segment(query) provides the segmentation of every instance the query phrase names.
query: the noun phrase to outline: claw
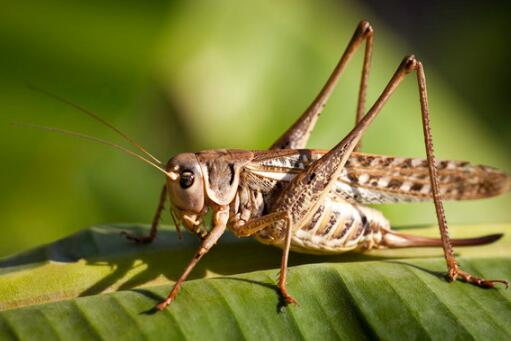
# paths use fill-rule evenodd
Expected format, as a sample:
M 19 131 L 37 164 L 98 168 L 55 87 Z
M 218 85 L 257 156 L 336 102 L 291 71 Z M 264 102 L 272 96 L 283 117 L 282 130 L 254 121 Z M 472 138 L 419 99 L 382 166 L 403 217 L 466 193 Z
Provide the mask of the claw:
M 287 294 L 285 294 L 284 297 L 287 304 L 295 304 L 299 305 L 298 301 L 294 298 L 291 296 Z
M 162 302 L 155 306 L 155 309 L 159 311 L 161 311 L 165 309 L 172 301 L 173 300 L 166 300 Z
M 505 280 L 488 280 L 474 276 L 466 272 L 458 269 L 455 273 L 449 276 L 453 281 L 459 278 L 460 279 L 465 282 L 470 283 L 483 288 L 495 288 L 496 284 L 500 283 L 504 285 L 506 289 L 509 287 L 509 281 Z
M 280 291 L 282 296 L 288 305 L 291 304 L 295 304 L 299 305 L 298 301 L 295 298 L 288 294 L 288 293 L 285 287 L 280 287 Z

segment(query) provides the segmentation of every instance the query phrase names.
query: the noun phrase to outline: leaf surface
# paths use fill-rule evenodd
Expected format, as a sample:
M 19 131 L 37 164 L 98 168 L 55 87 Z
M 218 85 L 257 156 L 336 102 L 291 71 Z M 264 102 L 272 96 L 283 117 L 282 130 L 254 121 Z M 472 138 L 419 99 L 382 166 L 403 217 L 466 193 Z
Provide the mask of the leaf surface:
M 70 339 L 159 337 L 185 339 L 286 338 L 365 339 L 377 337 L 384 339 L 452 339 L 456 338 L 495 339 L 508 339 L 511 334 L 511 293 L 503 288 L 485 290 L 461 282 L 447 283 L 444 278 L 445 264 L 439 249 L 380 250 L 366 254 L 348 254 L 332 257 L 292 254 L 288 284 L 290 292 L 299 300 L 300 306 L 283 307 L 276 289 L 280 250 L 261 245 L 250 239 L 237 239 L 227 234 L 192 274 L 192 279 L 183 286 L 177 300 L 164 312 L 153 314 L 151 308 L 166 296 L 172 282 L 179 274 L 199 243 L 189 235 L 180 241 L 172 229 L 163 229 L 153 245 L 133 245 L 120 237 L 119 232 L 124 229 L 142 232 L 145 228 L 133 226 L 98 226 L 53 243 L 0 261 L 0 338 L 40 339 L 44 337 Z M 510 248 L 511 240 L 508 235 L 492 245 L 456 249 L 460 264 L 467 271 L 490 278 L 511 278 Z M 510 229 L 507 225 L 455 226 L 451 228 L 453 237 L 465 237 L 493 233 L 504 233 Z M 436 228 L 412 228 L 406 232 L 423 235 L 436 235 Z

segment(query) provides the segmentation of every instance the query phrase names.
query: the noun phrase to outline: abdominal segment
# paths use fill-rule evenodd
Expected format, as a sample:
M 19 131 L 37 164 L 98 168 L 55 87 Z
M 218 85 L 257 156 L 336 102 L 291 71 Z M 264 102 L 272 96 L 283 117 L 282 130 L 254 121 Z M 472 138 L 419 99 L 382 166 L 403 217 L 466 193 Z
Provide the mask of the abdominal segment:
M 300 226 L 294 230 L 291 242 L 291 250 L 296 252 L 314 254 L 338 254 L 353 250 L 367 250 L 378 246 L 382 240 L 382 235 L 390 229 L 390 225 L 380 212 L 370 208 L 354 204 L 328 196 Z M 257 239 L 261 242 L 279 247 L 283 247 L 283 241 L 266 239 L 262 233 Z

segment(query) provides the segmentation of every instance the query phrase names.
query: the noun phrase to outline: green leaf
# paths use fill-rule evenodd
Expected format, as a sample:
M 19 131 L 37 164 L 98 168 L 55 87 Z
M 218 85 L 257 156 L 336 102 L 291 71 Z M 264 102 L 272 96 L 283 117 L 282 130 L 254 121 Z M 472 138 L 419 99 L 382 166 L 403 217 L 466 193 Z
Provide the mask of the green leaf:
M 294 306 L 282 307 L 276 287 L 280 257 L 280 250 L 261 245 L 250 239 L 237 239 L 227 234 L 193 272 L 191 281 L 185 283 L 176 301 L 165 311 L 153 314 L 150 309 L 166 296 L 172 284 L 199 244 L 190 235 L 179 241 L 174 230 L 163 229 L 153 245 L 133 245 L 118 235 L 124 228 L 142 233 L 146 228 L 125 226 L 101 226 L 92 228 L 51 244 L 0 261 L 0 338 L 43 339 L 51 338 L 82 339 L 97 337 L 108 339 L 119 338 L 237 339 L 286 338 L 364 339 L 369 338 L 396 339 L 466 339 L 508 339 L 511 335 L 511 293 L 501 288 L 486 290 L 460 282 L 448 283 L 444 280 L 445 264 L 439 249 L 380 250 L 365 254 L 354 253 L 331 257 L 291 254 L 288 288 L 301 304 Z M 459 262 L 464 269 L 474 274 L 490 278 L 511 278 L 510 254 L 511 237 L 507 236 L 492 245 L 457 249 Z M 451 226 L 452 236 L 463 237 L 509 231 L 509 225 Z M 436 227 L 410 229 L 406 232 L 423 235 L 437 235 Z

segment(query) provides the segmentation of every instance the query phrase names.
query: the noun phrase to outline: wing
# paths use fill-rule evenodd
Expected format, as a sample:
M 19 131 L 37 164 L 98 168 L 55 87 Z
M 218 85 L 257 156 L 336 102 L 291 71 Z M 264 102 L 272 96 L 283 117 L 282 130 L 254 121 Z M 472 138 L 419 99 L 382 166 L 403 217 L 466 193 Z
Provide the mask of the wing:
M 362 204 L 388 203 L 427 201 L 432 200 L 432 195 L 427 160 L 419 158 L 403 158 L 361 153 L 353 153 L 348 161 L 331 193 Z M 511 177 L 499 170 L 488 166 L 474 165 L 464 161 L 438 161 L 439 190 L 443 200 L 470 200 L 491 197 L 509 191 L 511 184 Z M 289 150 L 256 151 L 254 160 L 246 166 L 246 170 L 255 176 L 265 179 L 267 184 L 270 179 L 274 182 L 289 181 L 311 163 L 327 152 L 323 150 Z

